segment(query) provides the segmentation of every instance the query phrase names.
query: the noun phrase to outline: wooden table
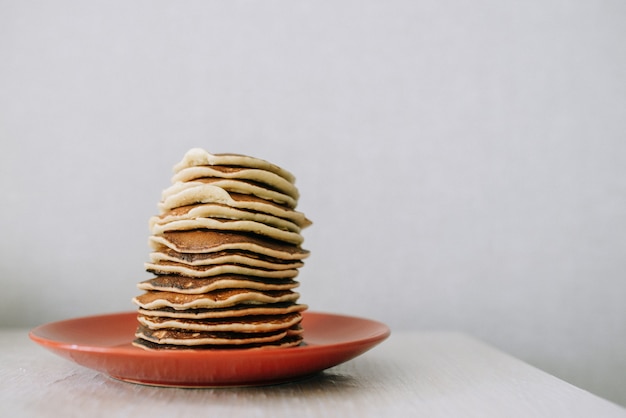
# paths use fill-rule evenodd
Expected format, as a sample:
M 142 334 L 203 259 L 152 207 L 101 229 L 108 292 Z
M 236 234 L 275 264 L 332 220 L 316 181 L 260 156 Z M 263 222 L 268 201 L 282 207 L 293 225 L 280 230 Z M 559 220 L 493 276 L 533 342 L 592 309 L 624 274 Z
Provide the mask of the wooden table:
M 361 356 L 307 380 L 268 387 L 217 389 L 186 389 L 147 387 L 115 380 L 56 356 L 29 340 L 26 330 L 0 330 L 0 400 L 3 416 L 12 417 L 143 417 L 299 417 L 467 417 L 626 417 L 625 409 L 552 376 L 464 334 L 450 333 L 394 332 L 388 340 Z

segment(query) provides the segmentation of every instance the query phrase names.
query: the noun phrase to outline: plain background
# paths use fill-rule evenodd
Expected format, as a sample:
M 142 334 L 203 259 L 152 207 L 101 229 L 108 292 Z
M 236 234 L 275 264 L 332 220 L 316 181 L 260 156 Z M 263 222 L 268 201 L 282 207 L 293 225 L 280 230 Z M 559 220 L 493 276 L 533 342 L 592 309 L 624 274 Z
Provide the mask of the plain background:
M 301 300 L 313 310 L 352 314 L 385 321 L 393 330 L 458 330 L 472 334 L 530 363 L 601 396 L 626 405 L 626 86 L 626 2 L 621 0 L 425 1 L 32 1 L 0 0 L 0 281 L 0 326 L 29 326 L 70 317 L 133 309 L 136 283 L 149 277 L 142 267 L 148 256 L 148 220 L 171 176 L 171 169 L 189 148 L 199 146 L 213 152 L 238 152 L 267 159 L 295 173 L 302 197 L 298 206 L 315 224 L 303 233 L 312 255 L 299 275 Z

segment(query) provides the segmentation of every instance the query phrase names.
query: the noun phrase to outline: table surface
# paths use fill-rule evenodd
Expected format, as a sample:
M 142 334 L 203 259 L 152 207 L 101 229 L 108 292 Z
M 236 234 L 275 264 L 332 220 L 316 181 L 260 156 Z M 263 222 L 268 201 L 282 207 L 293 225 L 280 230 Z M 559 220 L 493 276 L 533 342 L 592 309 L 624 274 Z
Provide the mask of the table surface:
M 201 416 L 289 417 L 412 416 L 439 417 L 626 417 L 625 409 L 552 376 L 467 335 L 447 332 L 398 332 L 378 346 L 357 358 L 303 381 L 266 387 L 217 389 L 186 389 L 149 387 L 118 381 L 54 355 L 30 340 L 27 330 L 0 330 L 0 403 L 5 416 L 17 417 L 58 416 L 122 417 Z

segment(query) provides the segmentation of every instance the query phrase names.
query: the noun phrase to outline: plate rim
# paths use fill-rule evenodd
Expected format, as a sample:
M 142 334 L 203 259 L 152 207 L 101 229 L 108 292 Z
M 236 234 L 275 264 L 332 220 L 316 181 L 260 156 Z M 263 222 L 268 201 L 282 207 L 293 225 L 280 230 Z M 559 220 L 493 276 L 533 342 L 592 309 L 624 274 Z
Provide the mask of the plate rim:
M 245 350 L 229 349 L 215 349 L 207 350 L 203 349 L 167 350 L 146 350 L 132 346 L 118 346 L 110 347 L 71 342 L 64 342 L 40 335 L 42 331 L 55 326 L 60 326 L 66 323 L 77 321 L 84 321 L 114 317 L 125 317 L 138 314 L 136 311 L 120 311 L 110 313 L 96 314 L 70 318 L 53 321 L 36 326 L 29 331 L 28 335 L 31 340 L 45 348 L 57 351 L 73 351 L 97 354 L 115 354 L 136 356 L 159 357 L 166 355 L 181 356 L 238 356 Z M 329 318 L 333 317 L 356 321 L 363 321 L 376 326 L 378 329 L 369 336 L 341 342 L 336 342 L 325 344 L 307 344 L 306 334 L 302 346 L 254 350 L 255 356 L 274 356 L 278 354 L 284 355 L 320 350 L 326 350 L 344 346 L 377 344 L 387 339 L 391 334 L 391 329 L 385 323 L 372 319 L 350 315 L 307 310 L 302 313 L 303 319 L 317 317 Z M 128 342 L 133 339 L 130 335 Z
M 392 332 L 383 322 L 355 316 L 309 311 L 303 313 L 303 320 L 322 321 L 309 329 L 314 329 L 312 341 L 307 345 L 292 347 L 265 349 L 223 349 L 157 350 L 149 351 L 130 345 L 135 334 L 130 331 L 130 320 L 138 315 L 136 310 L 114 313 L 79 317 L 46 323 L 32 329 L 29 333 L 31 340 L 57 355 L 85 367 L 96 371 L 115 379 L 131 383 L 163 387 L 200 388 L 216 388 L 262 386 L 293 382 L 321 372 L 357 357 L 384 341 Z M 115 343 L 112 345 L 97 345 L 98 338 L 93 342 L 90 337 L 97 336 L 92 329 L 102 320 L 110 320 L 114 328 L 105 330 L 101 343 Z M 355 325 L 367 325 L 371 326 L 365 334 L 349 337 L 341 337 L 337 331 L 351 331 Z M 337 328 L 329 334 L 324 334 L 329 322 L 334 325 L 340 317 L 346 329 Z M 63 327 L 72 322 L 79 322 L 74 329 L 64 331 Z M 87 340 L 77 341 L 87 328 Z M 155 361 L 161 362 L 163 369 L 154 368 Z M 120 332 L 115 332 L 115 320 L 119 322 Z M 171 372 L 173 365 L 177 371 Z

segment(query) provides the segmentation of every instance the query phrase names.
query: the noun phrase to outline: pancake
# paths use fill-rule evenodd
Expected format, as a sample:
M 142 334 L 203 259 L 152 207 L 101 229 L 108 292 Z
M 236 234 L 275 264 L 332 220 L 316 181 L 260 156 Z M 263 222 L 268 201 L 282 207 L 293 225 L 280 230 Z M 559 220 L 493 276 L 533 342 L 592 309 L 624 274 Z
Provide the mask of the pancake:
M 288 195 L 294 199 L 299 199 L 299 194 L 298 190 L 293 183 L 276 174 L 266 170 L 252 169 L 239 167 L 215 166 L 195 166 L 185 168 L 176 173 L 172 178 L 172 183 L 183 182 L 188 182 L 199 179 L 206 178 L 217 178 L 235 180 L 244 180 L 266 186 L 274 190 Z
M 186 346 L 207 345 L 230 345 L 253 344 L 263 343 L 277 341 L 287 336 L 286 330 L 282 330 L 260 333 L 211 332 L 206 332 L 194 331 L 190 332 L 174 329 L 165 329 L 153 330 L 141 325 L 137 328 L 136 337 L 156 343 L 161 344 L 173 344 Z
M 161 213 L 175 208 L 180 207 L 203 203 L 221 204 L 234 208 L 244 210 L 249 210 L 264 213 L 289 220 L 303 227 L 311 224 L 302 213 L 297 211 L 293 208 L 256 196 L 251 193 L 241 193 L 231 190 L 226 190 L 220 187 L 219 184 L 210 184 L 203 182 L 193 182 L 189 183 L 176 183 L 163 191 L 158 207 Z
M 157 263 L 161 261 L 171 261 L 192 266 L 212 265 L 221 264 L 235 264 L 266 269 L 282 270 L 287 269 L 296 269 L 301 267 L 305 264 L 299 260 L 282 260 L 277 258 L 240 250 L 229 250 L 206 253 L 181 253 L 166 247 L 149 254 L 151 263 Z
M 280 340 L 262 343 L 250 344 L 228 345 L 229 344 L 219 345 L 204 345 L 186 346 L 174 344 L 159 344 L 139 338 L 136 339 L 131 343 L 135 346 L 149 351 L 166 350 L 229 350 L 236 349 L 240 350 L 245 349 L 249 350 L 256 349 L 269 349 L 295 347 L 302 344 L 302 337 L 298 335 L 287 335 Z
M 209 204 L 222 204 L 236 209 L 253 211 L 270 215 L 288 220 L 298 225 L 303 228 L 311 224 L 304 214 L 298 211 L 260 198 L 252 195 L 228 192 L 218 187 L 208 184 L 197 184 L 191 187 L 181 184 L 177 184 L 169 188 L 171 189 L 176 188 L 166 198 L 162 198 L 158 205 L 161 213 L 177 208 L 187 206 L 204 203 Z
M 204 308 L 178 310 L 168 307 L 149 309 L 138 308 L 138 312 L 143 315 L 176 318 L 190 318 L 195 319 L 222 318 L 242 316 L 267 315 L 277 315 L 304 311 L 308 308 L 307 305 L 290 302 L 248 305 L 238 305 L 229 307 L 208 309 Z
M 157 236 L 152 235 L 149 239 L 150 246 L 155 250 L 164 247 L 183 253 L 197 254 L 228 250 L 241 250 L 286 260 L 300 260 L 309 257 L 309 251 L 303 249 L 299 246 L 268 239 L 258 236 L 241 232 L 198 229 L 185 231 L 169 231 Z
M 247 289 L 221 289 L 201 294 L 185 294 L 172 292 L 152 291 L 148 291 L 141 295 L 134 298 L 134 303 L 145 309 L 155 309 L 167 307 L 179 310 L 203 308 L 211 309 L 216 308 L 231 307 L 235 305 L 249 305 L 275 303 L 282 302 L 294 302 L 299 298 L 299 293 L 289 290 L 272 290 L 266 291 Z
M 293 280 L 283 279 L 278 279 L 274 280 L 263 278 L 264 279 L 240 275 L 225 275 L 206 278 L 192 278 L 184 276 L 172 276 L 162 275 L 139 283 L 137 287 L 142 290 L 171 292 L 187 294 L 201 294 L 222 289 L 240 289 L 263 290 L 289 290 L 298 287 L 299 283 Z
M 159 275 L 181 275 L 196 278 L 203 278 L 226 274 L 232 274 L 247 275 L 256 277 L 294 279 L 298 274 L 298 269 L 287 269 L 277 270 L 256 268 L 233 264 L 208 265 L 202 266 L 190 266 L 180 263 L 168 261 L 162 261 L 157 263 L 151 263 L 149 262 L 144 264 L 147 271 Z
M 231 318 L 209 319 L 202 320 L 165 318 L 142 315 L 137 316 L 139 323 L 148 328 L 153 330 L 162 329 L 175 329 L 189 331 L 214 332 L 261 333 L 285 330 L 299 324 L 302 318 L 299 313 L 292 313 L 283 315 L 271 315 L 247 316 Z
M 210 218 L 253 221 L 266 224 L 273 227 L 292 232 L 299 233 L 302 227 L 289 220 L 275 216 L 253 211 L 248 209 L 238 209 L 226 205 L 214 203 L 199 203 L 190 205 L 177 207 L 163 212 L 161 215 L 150 218 L 149 225 L 151 229 L 154 224 L 165 224 L 173 221 L 194 219 L 199 218 Z
M 230 154 L 226 153 L 218 154 L 212 154 L 200 148 L 191 148 L 184 156 L 181 162 L 177 163 L 173 168 L 174 172 L 177 173 L 187 167 L 200 166 L 229 166 L 251 168 L 265 170 L 278 175 L 291 183 L 295 183 L 295 177 L 290 172 L 262 159 L 238 154 Z
M 209 218 L 194 218 L 174 221 L 164 224 L 160 224 L 151 222 L 152 226 L 151 231 L 153 235 L 161 235 L 166 232 L 191 230 L 198 229 L 205 229 L 226 231 L 243 232 L 255 234 L 291 244 L 298 245 L 303 242 L 303 237 L 298 233 L 283 230 L 258 222 L 243 220 L 229 220 Z
M 163 207 L 170 207 L 171 203 L 168 203 L 168 199 L 177 196 L 187 196 L 192 195 L 205 186 L 212 186 L 223 190 L 228 193 L 233 193 L 256 196 L 267 201 L 282 205 L 290 209 L 296 208 L 297 203 L 297 199 L 285 194 L 247 181 L 209 178 L 203 178 L 188 182 L 184 182 L 175 183 L 171 186 L 163 191 L 162 195 Z

